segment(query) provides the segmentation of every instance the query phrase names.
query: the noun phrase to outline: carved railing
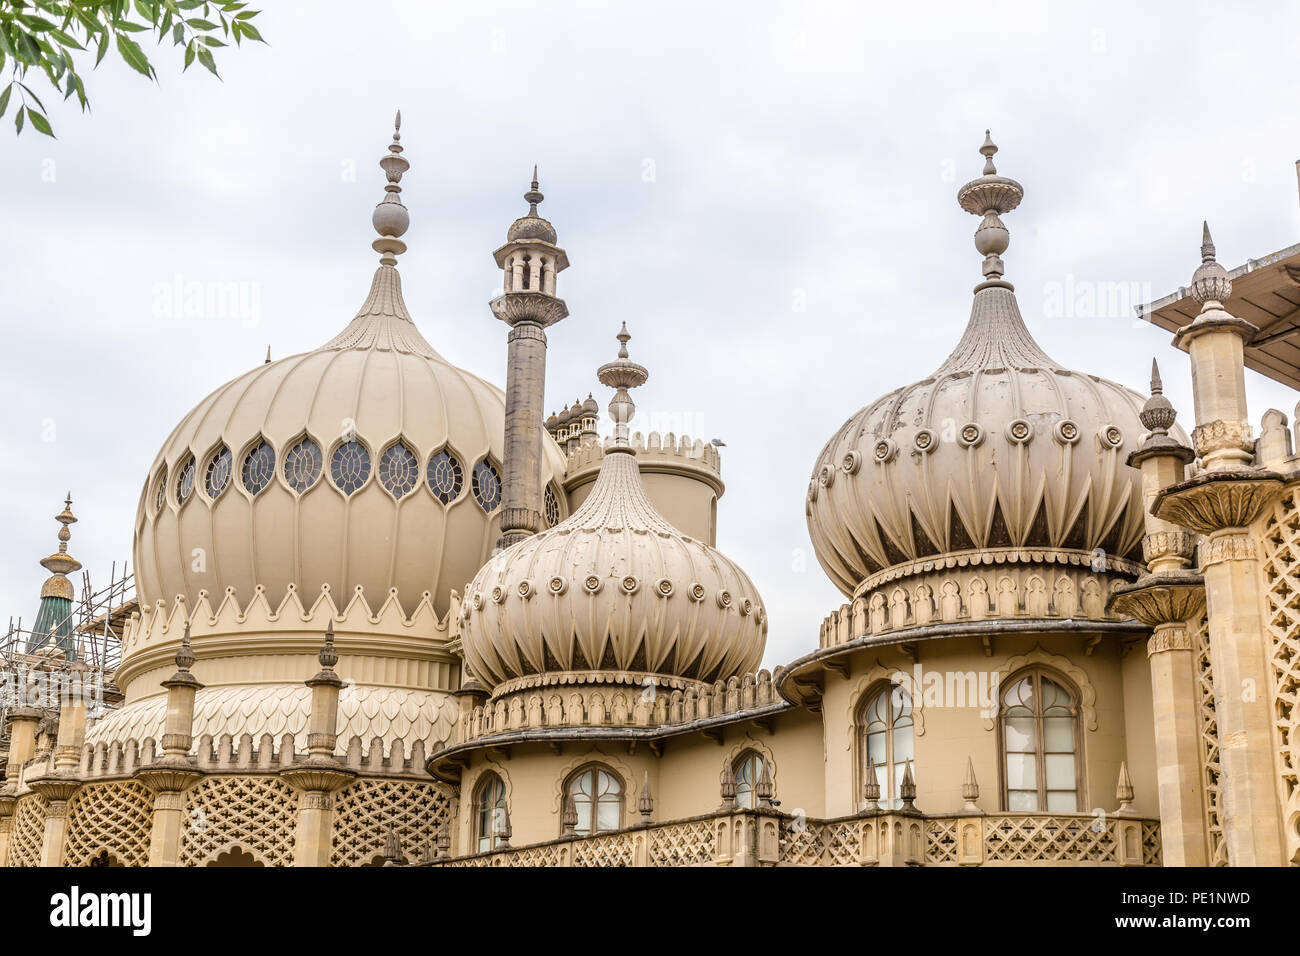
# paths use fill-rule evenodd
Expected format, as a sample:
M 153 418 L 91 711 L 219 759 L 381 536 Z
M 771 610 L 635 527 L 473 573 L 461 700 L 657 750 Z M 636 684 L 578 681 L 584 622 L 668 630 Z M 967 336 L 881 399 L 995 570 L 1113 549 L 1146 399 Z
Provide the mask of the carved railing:
M 1158 820 L 1116 815 L 1005 813 L 929 817 L 915 812 L 877 812 L 824 820 L 792 816 L 769 809 L 723 811 L 688 819 L 640 825 L 592 837 L 575 836 L 538 844 L 433 861 L 426 865 L 462 867 L 505 866 L 663 866 L 754 865 L 818 866 L 943 865 L 990 866 L 1157 866 L 1162 864 Z

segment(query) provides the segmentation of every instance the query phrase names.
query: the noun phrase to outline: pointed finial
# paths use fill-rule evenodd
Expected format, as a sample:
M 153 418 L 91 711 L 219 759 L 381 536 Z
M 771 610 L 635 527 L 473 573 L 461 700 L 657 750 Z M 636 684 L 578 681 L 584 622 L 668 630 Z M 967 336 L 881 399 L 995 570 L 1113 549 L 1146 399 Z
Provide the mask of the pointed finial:
M 327 624 L 324 643 L 318 654 L 318 661 L 323 668 L 327 670 L 331 669 L 337 664 L 338 654 L 334 644 L 334 629 L 332 618 Z
M 771 807 L 774 794 L 774 785 L 770 770 L 769 761 L 761 760 L 762 769 L 754 791 L 759 799 L 760 806 Z
M 863 786 L 864 810 L 868 812 L 873 812 L 879 810 L 880 788 L 878 781 L 874 759 L 869 759 L 865 772 L 865 781 Z
M 1216 255 L 1215 246 L 1209 229 L 1207 220 L 1203 220 L 1203 235 L 1201 249 L 1202 257 L 1202 261 L 1207 263 L 1215 261 Z
M 179 672 L 187 674 L 196 661 L 196 657 L 191 649 L 191 625 L 187 619 L 183 632 L 181 644 L 175 655 L 175 663 Z
M 899 788 L 899 794 L 902 804 L 901 810 L 916 810 L 915 801 L 917 790 L 913 775 L 911 758 L 906 761 L 904 773 Z
M 1118 775 L 1116 797 L 1120 804 L 1116 812 L 1117 816 L 1131 814 L 1133 810 L 1131 803 L 1135 795 L 1134 788 L 1127 768 L 1126 761 L 1122 761 Z
M 271 364 L 272 360 L 271 355 L 271 346 L 268 342 L 264 364 Z
M 1162 382 L 1160 376 L 1157 359 L 1153 356 L 1150 389 L 1152 395 L 1159 395 L 1163 394 Z
M 628 424 L 635 411 L 635 405 L 627 390 L 642 385 L 648 378 L 648 371 L 642 366 L 629 360 L 627 344 L 631 337 L 627 329 L 625 321 L 616 337 L 620 344 L 617 360 L 601 366 L 596 373 L 602 384 L 618 389 L 609 406 L 610 415 L 616 425 L 611 449 L 627 451 L 631 448 Z
M 386 833 L 384 855 L 387 862 L 394 865 L 400 864 L 405 862 L 402 850 L 400 837 L 395 827 L 390 825 Z
M 649 824 L 653 811 L 654 803 L 651 791 L 648 771 L 646 771 L 643 780 L 643 785 L 638 800 L 638 811 L 644 822 Z
M 720 793 L 722 800 L 721 810 L 736 809 L 736 788 L 734 772 L 730 764 L 725 764 L 720 773 Z
M 1227 270 L 1217 262 L 1215 246 L 1211 237 L 1207 221 L 1203 223 L 1203 233 L 1201 249 L 1202 263 L 1194 272 L 1191 283 L 1191 292 L 1194 299 L 1202 305 L 1201 314 L 1223 311 L 1223 303 L 1227 301 L 1231 294 L 1232 285 Z
M 567 836 L 571 836 L 575 834 L 578 817 L 576 806 L 572 793 L 566 793 L 562 814 L 562 835 Z
M 524 196 L 525 201 L 531 205 L 527 216 L 536 218 L 538 214 L 537 205 L 544 200 L 544 196 L 539 190 L 538 170 L 535 164 L 533 171 L 530 190 Z
M 979 798 L 980 792 L 973 765 L 973 759 L 968 755 L 968 762 L 962 786 L 961 794 L 965 804 L 964 809 L 971 811 L 978 810 L 976 802 Z
M 985 157 L 982 175 L 959 189 L 958 198 L 961 209 L 983 218 L 974 236 L 976 249 L 984 256 L 983 271 L 986 282 L 977 287 L 977 291 L 991 283 L 1010 288 L 1010 284 L 1003 281 L 1004 267 L 1001 255 L 1009 246 L 1009 232 L 999 217 L 1015 209 L 1023 197 L 1023 187 L 1016 181 L 998 175 L 993 159 L 999 148 L 992 141 L 990 131 L 986 129 L 986 137 L 978 152 Z
M 372 223 L 379 237 L 372 242 L 372 248 L 381 253 L 381 264 L 391 266 L 396 264 L 396 255 L 406 252 L 406 245 L 400 238 L 409 226 L 409 213 L 402 202 L 400 182 L 403 175 L 410 167 L 410 163 L 402 156 L 403 148 L 400 144 L 400 111 L 397 111 L 392 142 L 388 148 L 389 152 L 378 162 L 386 175 L 385 197 L 376 207 L 372 217 Z

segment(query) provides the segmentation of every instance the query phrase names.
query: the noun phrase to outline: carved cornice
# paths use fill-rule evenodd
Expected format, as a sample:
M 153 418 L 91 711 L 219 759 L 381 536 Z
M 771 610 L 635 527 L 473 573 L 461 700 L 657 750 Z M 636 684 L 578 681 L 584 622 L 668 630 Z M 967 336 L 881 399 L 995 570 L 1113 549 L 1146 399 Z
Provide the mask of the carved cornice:
M 1264 512 L 1283 485 L 1282 476 L 1272 471 L 1242 470 L 1204 473 L 1186 481 L 1169 486 L 1159 492 L 1151 509 L 1152 514 L 1159 518 L 1203 534 L 1210 534 L 1221 529 L 1247 527 Z
M 36 778 L 26 781 L 27 786 L 44 797 L 53 805 L 57 802 L 65 802 L 81 787 L 81 781 L 74 777 L 56 774 Z
M 1237 560 L 1249 560 L 1257 557 L 1257 551 L 1254 537 L 1246 531 L 1227 531 L 1217 533 L 1207 538 L 1201 550 L 1201 563 L 1203 568 L 1226 561 Z
M 1201 575 L 1189 571 L 1147 575 L 1134 583 L 1118 587 L 1111 597 L 1107 608 L 1113 613 L 1134 619 L 1152 627 L 1163 624 L 1186 621 L 1201 616 L 1205 609 L 1204 579 Z
M 165 757 L 154 764 L 136 771 L 134 777 L 157 794 L 166 793 L 181 793 L 204 776 L 191 762 L 181 757 Z
M 1193 636 L 1186 626 L 1179 624 L 1167 624 L 1159 627 L 1148 641 L 1147 648 L 1149 658 L 1160 653 L 1171 651 L 1191 651 L 1194 646 Z
M 1148 532 L 1143 539 L 1143 558 L 1149 563 L 1160 558 L 1176 556 L 1190 563 L 1194 558 L 1197 539 L 1195 535 L 1187 531 L 1178 530 Z
M 356 772 L 343 767 L 338 761 L 308 759 L 279 772 L 280 776 L 298 791 L 330 793 L 339 789 L 351 782 L 357 776 Z
M 535 323 L 544 328 L 561 320 L 569 314 L 564 300 L 540 291 L 520 291 L 506 293 L 492 300 L 489 305 L 494 315 L 512 327 L 521 322 Z

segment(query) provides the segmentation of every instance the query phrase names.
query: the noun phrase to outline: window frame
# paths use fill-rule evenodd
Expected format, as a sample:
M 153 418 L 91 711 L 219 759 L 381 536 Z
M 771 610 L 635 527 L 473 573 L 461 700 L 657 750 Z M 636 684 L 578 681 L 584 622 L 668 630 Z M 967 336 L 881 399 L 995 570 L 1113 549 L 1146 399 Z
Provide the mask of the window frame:
M 476 782 L 473 793 L 473 843 L 476 853 L 492 852 L 500 847 L 502 841 L 496 811 L 501 811 L 502 815 L 508 817 L 507 793 L 504 778 L 496 772 L 488 771 Z M 487 791 L 494 787 L 499 788 L 499 793 L 491 804 L 486 803 Z M 483 832 L 485 810 L 490 824 L 490 829 L 488 833 Z M 487 840 L 487 848 L 483 847 L 483 840 Z
M 884 697 L 888 699 L 887 716 L 884 730 L 886 759 L 883 766 L 885 771 L 878 805 L 883 809 L 893 809 L 903 805 L 900 792 L 903 774 L 902 766 L 909 759 L 916 764 L 915 744 L 916 734 L 915 695 L 907 685 L 888 680 L 875 683 L 863 694 L 855 711 L 855 747 L 857 755 L 858 782 L 855 805 L 862 803 L 863 788 L 868 779 L 868 745 L 869 729 L 876 721 L 874 717 L 869 716 L 877 701 Z M 905 728 L 911 736 L 911 757 L 896 761 L 894 751 L 895 735 Z M 894 694 L 900 692 L 907 696 L 908 705 L 905 712 L 895 713 Z M 903 717 L 908 719 L 907 725 L 895 723 Z M 878 775 L 882 764 L 876 764 Z
M 996 724 L 997 733 L 1000 804 L 1002 812 L 1048 814 L 1079 813 L 1086 802 L 1085 762 L 1083 751 L 1084 739 L 1081 726 L 1081 694 L 1076 684 L 1055 668 L 1039 664 L 1034 664 L 1018 670 L 1002 681 L 998 689 L 998 714 Z M 1006 747 L 1007 692 L 1027 678 L 1033 680 L 1034 710 L 1034 751 L 1038 808 L 1034 810 L 1011 810 Z M 1044 731 L 1041 686 L 1042 679 L 1048 680 L 1066 693 L 1069 698 L 1069 713 L 1072 723 L 1075 807 L 1073 811 L 1047 809 L 1046 764 L 1047 751 Z
M 575 823 L 571 834 L 581 837 L 593 837 L 605 833 L 616 832 L 625 828 L 625 802 L 627 798 L 627 789 L 623 776 L 607 764 L 595 760 L 583 764 L 569 773 L 564 779 L 561 791 L 561 835 L 567 835 L 563 823 L 563 810 L 569 798 L 573 784 L 588 773 L 597 774 L 593 779 L 592 793 L 597 789 L 594 785 L 599 781 L 599 772 L 608 775 L 617 787 L 617 799 L 613 802 L 619 812 L 616 825 L 611 828 L 599 828 L 599 817 L 600 795 L 595 795 L 591 802 L 591 829 L 585 832 L 580 826 L 580 819 Z M 575 794 L 575 813 L 578 808 L 578 802 Z
M 732 780 L 735 787 L 735 801 L 738 809 L 758 809 L 760 802 L 757 791 L 764 767 L 770 767 L 766 755 L 753 747 L 748 747 L 731 761 L 731 768 Z M 748 783 L 750 803 L 746 806 L 742 801 L 740 771 L 743 765 L 753 762 L 752 780 Z

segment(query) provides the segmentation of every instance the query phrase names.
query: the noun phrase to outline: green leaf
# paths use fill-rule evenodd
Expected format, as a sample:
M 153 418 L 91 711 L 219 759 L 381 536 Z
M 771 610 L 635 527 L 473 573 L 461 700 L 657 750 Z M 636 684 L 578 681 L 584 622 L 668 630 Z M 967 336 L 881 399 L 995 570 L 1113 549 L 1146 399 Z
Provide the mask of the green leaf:
M 148 77 L 152 75 L 151 68 L 146 57 L 138 44 L 126 37 L 119 35 L 116 41 L 118 52 L 129 65 L 138 72 Z
M 2 93 L 0 93 L 0 117 L 2 117 L 6 111 L 12 91 L 12 83 L 6 87 Z
M 194 60 L 196 48 L 196 44 L 192 42 L 187 44 L 184 59 L 183 73 L 191 65 Z
M 207 20 L 196 18 L 191 18 L 186 21 L 188 25 L 197 30 L 206 31 L 204 32 L 217 30 L 217 25 Z
M 228 45 L 217 38 L 208 36 L 205 36 L 200 39 L 207 47 L 224 47 Z
M 34 100 L 41 111 L 45 109 L 42 102 L 39 98 L 26 84 L 19 82 L 19 85 L 26 94 Z
M 104 57 L 107 51 L 108 47 L 109 36 L 107 31 L 101 34 L 97 47 L 97 52 L 94 66 L 97 67 Z
M 196 54 L 200 63 L 206 68 L 215 76 L 220 78 L 216 68 L 214 59 L 212 53 L 207 48 L 198 48 Z
M 257 28 L 251 24 L 245 22 L 240 27 L 241 33 L 248 38 L 262 42 L 266 42 L 261 35 Z
M 23 128 L 26 108 L 22 106 L 20 106 L 16 114 L 15 123 L 17 133 L 21 133 Z
M 47 118 L 41 113 L 28 109 L 28 115 L 32 126 L 45 135 L 55 138 L 50 124 Z
M 61 30 L 56 28 L 49 31 L 51 36 L 66 47 L 70 47 L 77 50 L 84 50 L 83 45 L 70 35 Z
M 253 11 L 244 10 L 235 15 L 235 19 L 242 21 L 250 20 L 258 15 L 260 11 L 253 10 Z

